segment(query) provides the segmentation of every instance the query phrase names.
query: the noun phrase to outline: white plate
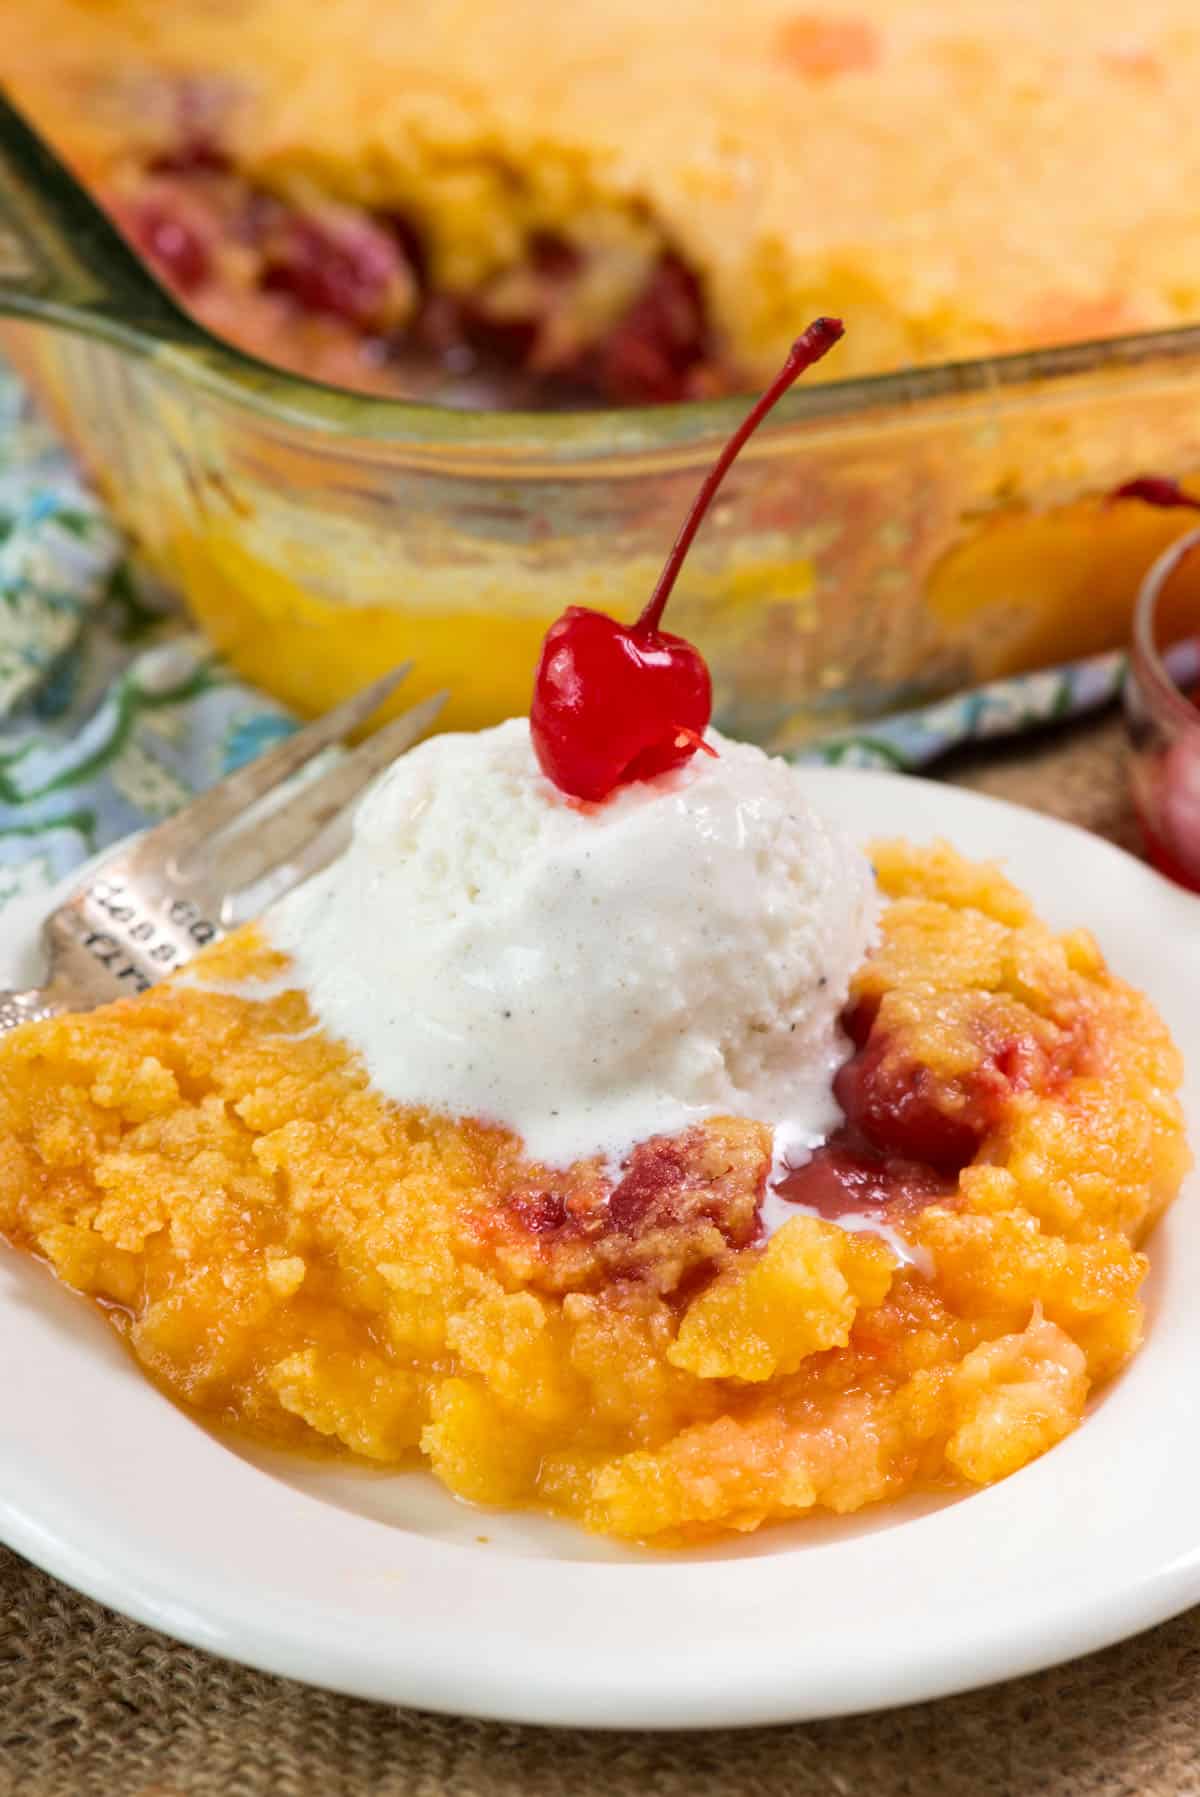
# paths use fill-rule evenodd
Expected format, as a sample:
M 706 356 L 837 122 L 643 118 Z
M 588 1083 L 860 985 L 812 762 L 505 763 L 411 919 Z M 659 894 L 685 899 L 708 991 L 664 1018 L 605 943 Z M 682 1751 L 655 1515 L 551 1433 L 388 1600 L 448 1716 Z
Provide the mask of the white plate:
M 21 1256 L 0 1251 L 0 1536 L 39 1565 L 97 1599 L 179 1638 L 267 1670 L 378 1699 L 483 1716 L 555 1724 L 656 1727 L 764 1723 L 837 1714 L 934 1696 L 1029 1670 L 1112 1642 L 1200 1600 L 1200 1220 L 1192 1182 L 1155 1236 L 1149 1339 L 1074 1436 L 1002 1484 L 955 1500 L 770 1529 L 737 1546 L 673 1557 L 617 1548 L 542 1518 L 475 1511 L 444 1494 L 424 1473 L 371 1474 L 232 1449 L 191 1423 L 143 1380 L 98 1316 Z M 897 775 L 815 771 L 805 775 L 815 799 L 861 834 L 945 835 L 970 856 L 999 856 L 1054 925 L 1090 924 L 1117 971 L 1145 989 L 1162 1009 L 1189 1063 L 1186 1100 L 1195 1140 L 1200 1133 L 1200 904 L 1104 842 L 1016 807 Z M 0 922 L 0 973 L 29 978 L 34 954 L 31 907 Z

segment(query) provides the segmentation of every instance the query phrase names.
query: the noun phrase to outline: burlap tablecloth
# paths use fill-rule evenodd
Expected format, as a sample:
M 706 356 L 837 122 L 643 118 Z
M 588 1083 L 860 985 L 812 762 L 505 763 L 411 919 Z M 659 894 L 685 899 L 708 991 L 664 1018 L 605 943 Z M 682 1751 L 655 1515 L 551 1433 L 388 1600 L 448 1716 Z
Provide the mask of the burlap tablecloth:
M 1192 1797 L 1200 1792 L 1200 1610 L 1074 1665 L 966 1696 L 863 1718 L 777 1729 L 684 1736 L 621 1735 L 506 1727 L 397 1711 L 318 1692 L 228 1665 L 109 1614 L 0 1549 L 0 1794 L 4 1797 L 417 1797 L 751 1797 L 775 1792 L 804 1797 L 1007 1797 L 1060 1792 L 1066 1797 Z M 1031 746 L 958 762 L 950 778 L 1070 818 L 1129 846 L 1134 838 L 1124 790 L 1119 727 L 1110 719 Z

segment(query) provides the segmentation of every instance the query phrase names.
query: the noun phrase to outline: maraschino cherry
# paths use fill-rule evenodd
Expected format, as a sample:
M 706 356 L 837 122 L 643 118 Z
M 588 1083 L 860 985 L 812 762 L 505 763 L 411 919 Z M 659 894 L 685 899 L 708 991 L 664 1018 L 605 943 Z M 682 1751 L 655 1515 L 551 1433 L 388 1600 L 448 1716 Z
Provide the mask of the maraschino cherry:
M 794 343 L 783 367 L 727 443 L 696 496 L 644 611 L 631 627 L 590 608 L 571 606 L 547 631 L 536 675 L 530 717 L 532 740 L 541 769 L 558 788 L 572 797 L 598 803 L 622 785 L 656 776 L 685 763 L 704 743 L 712 703 L 710 674 L 700 652 L 686 640 L 661 629 L 662 614 L 696 532 L 728 470 L 750 435 L 802 372 L 819 360 L 844 334 L 840 320 L 821 317 Z

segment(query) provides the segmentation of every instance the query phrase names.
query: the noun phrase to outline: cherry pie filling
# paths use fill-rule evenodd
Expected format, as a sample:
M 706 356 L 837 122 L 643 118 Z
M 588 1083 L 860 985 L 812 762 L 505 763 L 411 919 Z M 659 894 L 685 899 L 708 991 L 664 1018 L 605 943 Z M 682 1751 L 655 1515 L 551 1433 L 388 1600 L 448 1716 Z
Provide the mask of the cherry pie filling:
M 878 1024 L 879 1000 L 875 997 L 853 1001 L 844 1014 L 843 1025 L 855 1051 L 835 1074 L 834 1091 L 846 1122 L 803 1164 L 776 1186 L 781 1195 L 834 1220 L 849 1213 L 878 1210 L 882 1220 L 893 1221 L 953 1195 L 960 1173 L 978 1158 L 990 1133 L 1002 1125 L 1013 1096 L 1024 1091 L 1055 1092 L 1087 1065 L 1084 1030 L 1067 1029 L 1049 1052 L 1026 1036 L 1004 1033 L 993 1039 L 982 1011 L 980 1060 L 967 1076 L 947 1080 L 897 1046 Z
M 469 292 L 446 291 L 431 279 L 427 248 L 417 224 L 403 212 L 365 210 L 331 202 L 297 206 L 250 182 L 212 138 L 198 135 L 158 154 L 105 195 L 116 221 L 192 313 L 215 331 L 264 359 L 365 390 L 435 396 L 440 386 L 469 381 L 472 404 L 491 388 L 499 404 L 655 404 L 709 396 L 737 388 L 736 374 L 718 355 L 697 275 L 665 244 L 632 294 L 602 326 L 584 298 L 589 252 L 550 231 L 533 232 L 521 262 Z
M 881 1234 L 900 1233 L 930 1204 L 953 1208 L 960 1202 L 959 1175 L 984 1155 L 989 1136 L 1003 1129 L 1014 1098 L 1025 1092 L 1049 1098 L 1089 1069 L 1091 1057 L 1086 1025 L 1063 1028 L 1049 1045 L 992 1029 L 986 1002 L 978 1008 L 979 1060 L 967 1073 L 949 1077 L 917 1059 L 903 1041 L 880 1026 L 878 997 L 854 999 L 842 1020 L 851 1052 L 835 1076 L 834 1090 L 844 1120 L 804 1162 L 773 1177 L 770 1132 L 743 1120 L 728 1120 L 639 1144 L 611 1180 L 588 1162 L 536 1187 L 519 1184 L 473 1217 L 471 1226 L 481 1245 L 528 1280 L 559 1291 L 643 1274 L 660 1290 L 686 1296 L 732 1254 L 764 1242 L 763 1205 L 768 1193 L 835 1224 L 848 1218 Z

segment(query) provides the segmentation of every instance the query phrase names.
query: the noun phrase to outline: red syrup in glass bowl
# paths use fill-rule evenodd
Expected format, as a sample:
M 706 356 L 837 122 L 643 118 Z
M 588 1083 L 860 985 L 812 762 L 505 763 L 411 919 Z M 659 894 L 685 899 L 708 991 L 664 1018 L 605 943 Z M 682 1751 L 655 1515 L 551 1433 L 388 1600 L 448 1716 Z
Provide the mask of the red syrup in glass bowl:
M 1172 578 L 1183 563 L 1200 558 L 1199 528 L 1180 537 L 1161 554 L 1144 580 L 1137 599 L 1124 701 L 1131 748 L 1130 781 L 1147 857 L 1162 874 L 1193 891 L 1200 892 L 1200 621 Z M 1200 501 L 1165 478 L 1145 477 L 1125 484 L 1112 498 L 1135 499 L 1156 505 L 1200 510 Z

